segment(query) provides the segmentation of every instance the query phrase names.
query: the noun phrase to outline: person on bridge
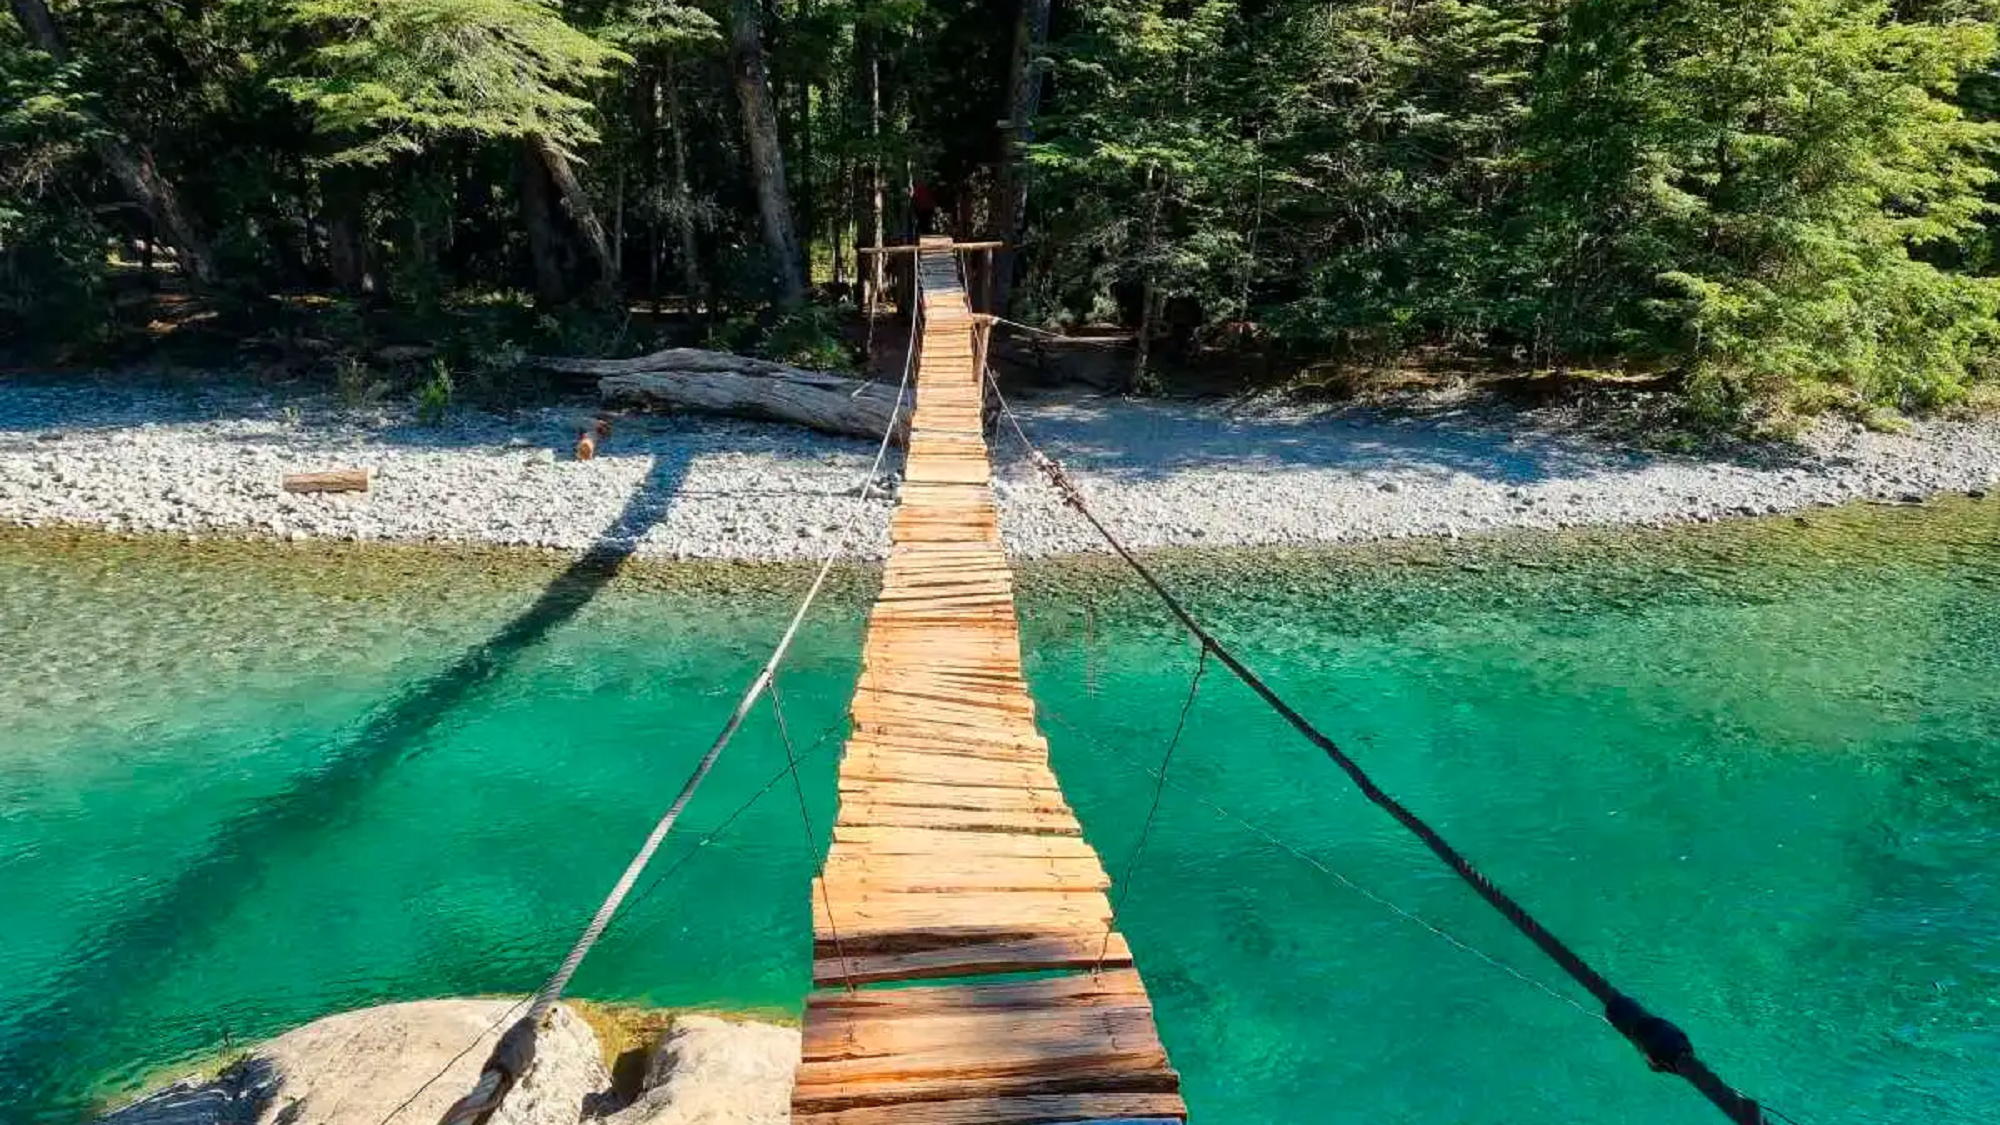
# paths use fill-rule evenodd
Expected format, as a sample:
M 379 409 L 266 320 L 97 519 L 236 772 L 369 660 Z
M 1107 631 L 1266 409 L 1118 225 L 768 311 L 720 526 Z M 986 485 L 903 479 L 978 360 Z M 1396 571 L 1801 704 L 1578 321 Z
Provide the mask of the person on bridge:
M 933 227 L 938 209 L 935 194 L 927 182 L 916 182 L 911 189 L 911 202 L 915 220 L 915 234 L 919 236 L 933 232 Z

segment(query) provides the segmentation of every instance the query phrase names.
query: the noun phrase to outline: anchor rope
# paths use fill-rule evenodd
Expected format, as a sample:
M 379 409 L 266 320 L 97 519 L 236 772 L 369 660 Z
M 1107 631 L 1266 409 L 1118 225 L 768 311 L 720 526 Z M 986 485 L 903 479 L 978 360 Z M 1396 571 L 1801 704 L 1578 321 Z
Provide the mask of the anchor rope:
M 637 914 L 638 910 L 656 890 L 701 853 L 791 773 L 795 767 L 789 763 L 773 774 L 747 799 L 658 875 L 640 894 L 630 900 L 606 932 L 605 937 L 620 930 L 620 925 Z M 830 745 L 829 740 L 847 722 L 844 715 L 825 727 L 810 747 L 796 757 L 797 764 L 801 765 L 815 758 Z M 632 930 L 621 931 L 635 935 L 645 933 L 662 919 L 657 917 Z
M 787 751 L 787 757 L 791 765 L 789 769 L 808 846 L 808 857 L 817 862 L 819 855 L 819 846 L 813 823 L 786 723 L 778 684 L 774 679 L 770 689 L 771 703 L 778 731 Z M 843 980 L 849 993 L 857 990 L 852 978 L 851 969 L 838 928 L 832 901 L 824 875 L 814 880 L 826 912 L 830 935 L 842 968 Z
M 651 894 L 685 867 L 791 773 L 794 767 L 789 763 L 768 779 L 744 801 L 664 870 L 637 896 L 630 898 L 599 940 L 621 932 L 644 933 L 657 919 L 633 931 L 621 931 L 621 926 L 635 916 Z M 386 1125 L 405 1110 L 489 1035 L 533 998 L 531 991 L 505 1009 L 480 1032 L 474 1035 L 461 1050 L 430 1076 L 408 1097 L 379 1121 L 377 1125 Z M 839 719 L 825 727 L 807 750 L 797 756 L 797 764 L 803 764 L 821 754 L 845 719 Z
M 1582 1005 L 1577 1000 L 1475 946 L 1414 911 L 1404 907 L 1360 883 L 1266 827 L 1221 804 L 1176 778 L 1163 783 L 1280 851 L 1286 853 L 1368 901 L 1421 928 L 1455 948 L 1537 990 L 1597 1023 L 1606 1022 L 1602 1014 Z M 1143 762 L 1124 749 L 1099 738 L 1079 724 L 1044 704 L 1038 707 L 1039 713 L 1097 748 L 1118 757 L 1129 766 L 1157 779 L 1162 776 L 1156 767 Z
M 1180 708 L 1174 730 L 1164 752 L 1158 769 L 1150 806 L 1118 883 L 1118 889 L 1092 971 L 1093 975 L 1100 972 L 1107 954 L 1110 940 L 1131 889 L 1133 878 L 1157 817 L 1173 758 L 1181 742 L 1204 675 L 1207 670 L 1210 652 L 1207 646 L 1203 644 L 1185 697 Z
M 921 301 L 912 302 L 910 335 L 901 382 L 873 462 L 859 492 L 860 500 L 841 535 L 830 543 L 815 576 L 770 655 L 745 691 L 706 753 L 689 774 L 667 811 L 661 816 L 554 973 L 535 994 L 527 1012 L 503 1034 L 491 1052 L 472 1091 L 449 1107 L 440 1119 L 440 1125 L 484 1125 L 534 1059 L 536 1026 L 560 997 L 578 967 L 613 919 L 629 892 L 774 677 L 829 576 L 847 538 L 856 531 L 879 477 L 909 394 L 921 318 Z
M 1645 1009 L 1638 1001 L 1620 990 L 1483 873 L 1423 819 L 1383 789 L 1338 744 L 1280 696 L 1203 626 L 1171 591 L 1092 511 L 1080 490 L 1061 465 L 1043 453 L 1029 437 L 989 368 L 982 372 L 1000 408 L 1030 460 L 1066 505 L 1084 519 L 1194 637 L 1202 643 L 1231 673 L 1340 769 L 1366 798 L 1413 834 L 1468 886 L 1603 1006 L 1605 1019 L 1643 1055 L 1653 1071 L 1681 1076 L 1737 1125 L 1763 1125 L 1767 1121 L 1758 1103 L 1728 1084 L 1700 1058 L 1687 1034 L 1672 1022 Z
M 1089 341 L 1088 337 L 1079 337 L 1056 332 L 1030 325 L 993 314 L 982 314 L 995 323 L 1053 340 L 1070 342 Z M 1134 346 L 1121 340 L 1117 346 L 1126 347 Z

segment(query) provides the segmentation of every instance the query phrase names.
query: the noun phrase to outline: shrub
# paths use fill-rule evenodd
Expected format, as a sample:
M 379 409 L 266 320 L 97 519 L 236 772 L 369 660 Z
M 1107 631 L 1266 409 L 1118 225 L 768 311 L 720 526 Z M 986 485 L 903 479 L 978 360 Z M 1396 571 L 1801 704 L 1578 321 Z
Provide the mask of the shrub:
M 454 382 L 448 365 L 441 359 L 433 360 L 431 374 L 419 389 L 416 402 L 417 418 L 420 423 L 429 426 L 437 426 L 443 423 L 451 407 L 454 393 Z

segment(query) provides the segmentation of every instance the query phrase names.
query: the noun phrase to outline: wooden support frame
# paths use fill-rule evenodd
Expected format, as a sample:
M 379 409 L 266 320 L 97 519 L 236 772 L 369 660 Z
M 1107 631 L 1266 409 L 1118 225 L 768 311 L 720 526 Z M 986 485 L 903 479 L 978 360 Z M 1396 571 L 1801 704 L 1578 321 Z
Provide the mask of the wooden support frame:
M 893 254 L 934 252 L 942 250 L 959 251 L 971 251 L 975 250 L 988 251 L 1005 248 L 1005 243 L 997 241 L 977 241 L 969 242 L 914 244 L 904 244 L 875 247 L 862 247 L 857 249 L 858 254 Z

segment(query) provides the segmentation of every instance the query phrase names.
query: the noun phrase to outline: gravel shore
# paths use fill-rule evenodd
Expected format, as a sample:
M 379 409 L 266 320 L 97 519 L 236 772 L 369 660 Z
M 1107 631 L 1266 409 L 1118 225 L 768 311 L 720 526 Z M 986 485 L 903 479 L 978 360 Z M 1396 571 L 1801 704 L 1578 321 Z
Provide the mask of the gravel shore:
M 577 551 L 603 545 L 648 556 L 781 560 L 820 556 L 837 540 L 850 555 L 880 556 L 890 502 L 857 496 L 874 447 L 783 426 L 698 418 L 622 417 L 594 461 L 576 462 L 570 450 L 587 405 L 503 415 L 462 412 L 440 427 L 419 426 L 402 405 L 351 412 L 318 400 L 241 392 L 0 382 L 0 525 L 93 527 L 172 534 L 486 543 Z M 2000 489 L 2000 424 L 1932 421 L 1895 436 L 1828 424 L 1797 447 L 1753 449 L 1725 459 L 1645 453 L 1573 435 L 1561 414 L 1464 408 L 1391 413 L 1351 409 L 1271 409 L 1226 413 L 1218 406 L 1068 396 L 1015 404 L 1031 437 L 1066 465 L 1100 516 L 1135 547 L 1289 545 L 1606 524 L 1654 525 L 1776 513 L 1861 499 L 1913 502 L 1935 493 Z M 1098 549 L 1093 533 L 1062 507 L 1005 435 L 996 487 L 1009 550 L 1034 555 Z M 278 487 L 283 473 L 345 467 L 373 469 L 372 490 L 352 496 L 290 496 Z

